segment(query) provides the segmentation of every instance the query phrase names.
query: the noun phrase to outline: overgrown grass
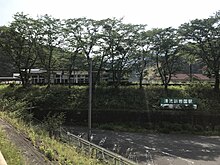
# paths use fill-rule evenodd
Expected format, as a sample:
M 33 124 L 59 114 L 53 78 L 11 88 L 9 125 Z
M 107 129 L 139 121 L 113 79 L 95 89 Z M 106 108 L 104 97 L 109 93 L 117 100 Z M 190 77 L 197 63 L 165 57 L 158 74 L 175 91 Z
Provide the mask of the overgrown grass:
M 160 106 L 160 99 L 165 97 L 172 98 L 193 98 L 197 100 L 198 108 L 195 112 L 204 112 L 210 115 L 220 113 L 220 93 L 214 92 L 211 86 L 205 83 L 199 83 L 188 86 L 170 86 L 168 90 L 168 96 L 167 94 L 162 86 L 147 86 L 140 90 L 137 86 L 129 86 L 117 88 L 109 87 L 97 87 L 93 92 L 93 112 L 98 111 L 103 111 L 107 110 L 108 112 L 112 110 L 112 113 L 120 111 L 129 112 L 141 112 L 146 111 L 157 112 L 161 110 Z M 58 109 L 64 112 L 77 111 L 86 110 L 88 107 L 88 87 L 82 86 L 74 86 L 70 89 L 65 86 L 52 86 L 49 90 L 44 86 L 35 86 L 28 88 L 12 87 L 8 87 L 0 88 L 0 97 L 11 102 L 7 104 L 12 108 L 20 105 L 21 110 L 24 103 L 27 106 L 36 107 L 37 109 L 36 113 L 47 112 L 51 111 L 56 113 Z M 213 121 L 214 128 L 209 125 L 209 121 L 201 126 L 194 122 L 191 127 L 194 129 L 192 129 L 187 125 L 191 124 L 187 119 L 188 123 L 180 122 L 176 119 L 176 123 L 171 120 L 163 118 L 162 124 L 149 121 L 155 123 L 151 124 L 147 123 L 147 127 L 131 125 L 127 122 L 127 123 L 112 125 L 108 123 L 103 125 L 102 127 L 109 127 L 109 129 L 118 130 L 126 130 L 134 132 L 135 131 L 150 130 L 169 133 L 173 132 L 177 132 L 197 133 L 201 132 L 206 134 L 219 134 L 218 128 L 219 122 Z M 25 120 L 32 117 L 27 114 L 25 115 L 20 115 L 20 111 L 12 111 L 18 117 L 25 117 Z M 187 115 L 188 111 L 181 111 Z M 2 108 L 7 110 L 7 105 Z M 204 131 L 199 131 L 202 126 Z M 111 122 L 115 122 L 113 118 Z M 93 123 L 99 125 L 99 123 Z M 210 129 L 205 130 L 206 128 Z M 171 116 L 172 118 L 172 111 Z
M 9 141 L 5 133 L 1 127 L 0 129 L 0 148 L 3 155 L 8 165 L 23 165 L 25 164 L 23 159 L 22 156 L 21 152 L 17 149 L 15 145 Z
M 76 148 L 72 147 L 67 144 L 60 141 L 58 141 L 50 137 L 48 132 L 43 129 L 43 127 L 39 127 L 39 125 L 34 125 L 32 122 L 31 118 L 25 109 L 26 109 L 28 105 L 25 101 L 19 100 L 15 101 L 14 99 L 1 99 L 0 102 L 1 111 L 0 112 L 0 117 L 2 118 L 11 124 L 18 130 L 26 134 L 27 137 L 32 141 L 33 145 L 41 151 L 48 159 L 56 164 L 65 165 L 82 164 L 82 165 L 86 164 L 91 165 L 97 165 L 102 164 L 101 162 L 95 159 L 92 159 L 85 155 L 76 151 Z
M 0 117 L 2 118 L 11 124 L 18 130 L 26 134 L 32 142 L 34 146 L 40 150 L 50 161 L 63 165 L 72 165 L 76 164 L 89 165 L 99 165 L 103 164 L 99 161 L 95 159 L 90 158 L 82 153 L 77 153 L 76 148 L 72 147 L 65 143 L 63 143 L 54 139 L 49 137 L 48 133 L 44 131 L 39 127 L 38 126 L 28 125 L 20 119 L 13 117 L 13 113 L 12 115 L 11 112 L 0 112 Z

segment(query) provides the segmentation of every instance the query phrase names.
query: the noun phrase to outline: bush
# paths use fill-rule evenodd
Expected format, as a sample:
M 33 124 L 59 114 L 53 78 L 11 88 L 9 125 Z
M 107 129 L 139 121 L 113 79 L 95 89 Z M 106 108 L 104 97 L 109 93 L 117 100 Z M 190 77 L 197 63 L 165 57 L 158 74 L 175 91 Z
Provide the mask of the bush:
M 27 103 L 28 102 L 22 101 L 17 101 L 13 99 L 0 99 L 0 106 L 2 111 L 10 111 L 12 115 L 16 117 L 21 119 L 30 121 L 32 119 L 33 115 L 30 113 L 29 112 L 27 108 L 28 108 Z
M 129 125 L 129 122 L 152 122 L 153 124 L 149 125 L 149 129 L 160 130 L 163 132 L 185 132 L 187 129 L 190 132 L 196 131 L 198 132 L 202 130 L 196 127 L 195 129 L 190 125 L 191 123 L 190 117 L 193 117 L 194 123 L 203 125 L 213 123 L 213 127 L 220 123 L 210 114 L 214 113 L 219 115 L 220 103 L 220 93 L 216 93 L 209 84 L 202 83 L 192 84 L 193 85 L 183 87 L 179 86 L 169 87 L 167 96 L 162 86 L 149 86 L 139 89 L 138 86 L 129 86 L 116 88 L 112 87 L 102 86 L 96 87 L 93 91 L 93 100 L 92 107 L 94 111 L 93 115 L 98 119 L 104 113 L 99 111 L 110 111 L 114 114 L 132 114 L 135 110 L 137 115 L 140 112 L 147 115 L 151 114 L 151 120 L 146 116 L 142 116 L 135 118 L 130 117 L 128 122 L 128 116 L 122 115 L 119 121 L 114 120 L 114 115 L 110 119 L 113 123 L 125 121 L 123 126 L 118 126 L 118 128 L 107 125 L 101 127 L 105 127 L 108 129 L 126 129 L 135 130 L 139 129 L 133 125 Z M 54 130 L 50 125 L 55 123 L 58 116 L 59 112 L 63 112 L 67 114 L 73 114 L 72 117 L 78 112 L 77 116 L 74 121 L 84 121 L 88 119 L 85 113 L 88 107 L 88 87 L 82 86 L 81 87 L 75 86 L 71 87 L 71 89 L 65 86 L 53 86 L 49 89 L 43 86 L 34 86 L 29 88 L 11 87 L 7 87 L 7 90 L 0 87 L 0 91 L 4 91 L 0 96 L 4 99 L 0 100 L 0 105 L 4 111 L 5 110 L 9 109 L 19 117 L 27 117 L 31 118 L 31 114 L 27 112 L 27 108 L 31 106 L 35 108 L 32 112 L 34 113 L 42 119 L 42 115 L 37 114 L 47 114 L 50 110 L 51 112 L 48 116 L 47 130 L 48 129 Z M 160 105 L 160 99 L 165 97 L 176 98 L 192 98 L 197 100 L 198 108 L 196 111 L 182 110 L 171 110 L 169 111 L 161 110 Z M 176 124 L 169 124 L 172 123 L 185 123 L 180 125 Z M 165 125 L 159 124 L 159 122 L 164 122 Z M 145 124 L 140 124 L 143 129 Z M 58 114 L 54 116 L 55 110 Z M 209 118 L 205 118 L 207 113 Z M 204 117 L 204 122 L 200 117 Z M 209 120 L 215 119 L 215 121 L 211 121 Z M 101 123 L 93 123 L 98 125 Z M 15 109 L 21 109 L 18 111 Z
M 56 114 L 58 113 L 52 114 L 51 115 L 51 111 L 47 116 L 48 117 L 45 117 L 43 122 L 44 128 L 45 130 L 49 132 L 50 137 L 57 136 L 56 133 L 61 126 L 64 122 L 65 121 L 65 117 L 64 113 Z

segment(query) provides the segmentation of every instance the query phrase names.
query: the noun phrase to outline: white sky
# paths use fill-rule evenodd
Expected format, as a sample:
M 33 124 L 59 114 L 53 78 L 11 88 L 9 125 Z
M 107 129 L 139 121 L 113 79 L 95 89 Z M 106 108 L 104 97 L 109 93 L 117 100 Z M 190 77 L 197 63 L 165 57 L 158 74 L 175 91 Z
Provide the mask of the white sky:
M 154 28 L 159 27 L 163 28 L 171 26 L 173 27 L 177 27 L 181 24 L 197 18 L 207 18 L 212 15 L 220 9 L 220 0 L 0 0 L 0 26 L 5 25 L 12 21 L 12 16 L 17 12 L 24 12 L 24 14 L 28 14 L 32 17 L 37 17 L 37 15 L 42 15 L 47 14 L 51 15 L 56 18 L 66 19 L 67 18 L 74 18 L 85 17 L 95 19 L 97 20 L 107 18 L 112 18 L 114 17 L 119 18 L 124 17 L 124 23 L 143 24 L 147 24 L 149 28 Z

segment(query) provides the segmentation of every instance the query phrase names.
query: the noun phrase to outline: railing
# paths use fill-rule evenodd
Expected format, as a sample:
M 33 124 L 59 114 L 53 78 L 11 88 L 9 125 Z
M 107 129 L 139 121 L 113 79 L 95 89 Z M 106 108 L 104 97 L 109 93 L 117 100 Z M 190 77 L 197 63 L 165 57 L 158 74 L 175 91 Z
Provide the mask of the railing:
M 127 157 L 131 159 L 128 159 L 116 153 L 110 151 L 100 146 L 106 139 L 105 140 L 103 139 L 99 142 L 99 145 L 94 144 L 84 139 L 79 136 L 73 134 L 65 130 L 64 128 L 60 127 L 60 129 L 54 132 L 54 137 L 66 142 L 70 145 L 72 145 L 77 151 L 96 159 L 97 159 L 107 164 L 116 165 L 138 165 L 136 155 L 133 154 L 128 151 L 126 151 Z M 31 118 L 37 123 L 41 125 L 43 125 L 42 121 L 39 120 L 33 117 Z M 117 152 L 117 148 L 116 146 L 116 150 Z
M 78 148 L 77 149 L 77 150 L 86 154 L 93 158 L 95 158 L 107 164 L 118 165 L 136 165 L 138 164 L 134 162 L 121 156 L 118 154 L 112 152 L 95 144 L 91 143 L 88 141 L 80 137 L 70 133 L 71 132 L 66 132 L 62 127 L 60 130 L 60 135 L 61 139 L 66 141 L 67 142 L 71 145 L 73 145 Z

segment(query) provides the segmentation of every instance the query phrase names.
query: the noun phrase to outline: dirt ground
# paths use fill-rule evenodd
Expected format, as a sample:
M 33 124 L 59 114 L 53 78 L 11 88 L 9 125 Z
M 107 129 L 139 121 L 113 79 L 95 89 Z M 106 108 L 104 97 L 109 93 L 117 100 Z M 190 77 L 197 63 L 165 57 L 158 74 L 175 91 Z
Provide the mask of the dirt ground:
M 19 132 L 13 127 L 8 123 L 1 119 L 0 120 L 0 126 L 5 132 L 10 141 L 16 145 L 16 146 L 21 152 L 24 158 L 25 162 L 26 165 L 52 165 L 52 164 L 38 149 L 34 147 L 30 140 L 23 134 Z

